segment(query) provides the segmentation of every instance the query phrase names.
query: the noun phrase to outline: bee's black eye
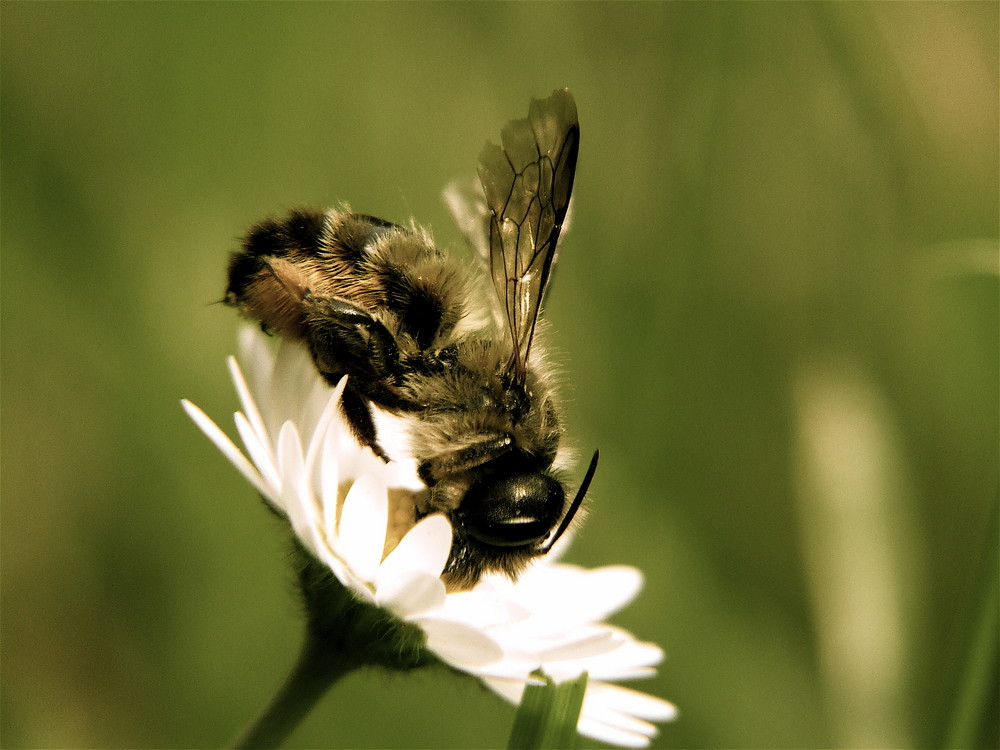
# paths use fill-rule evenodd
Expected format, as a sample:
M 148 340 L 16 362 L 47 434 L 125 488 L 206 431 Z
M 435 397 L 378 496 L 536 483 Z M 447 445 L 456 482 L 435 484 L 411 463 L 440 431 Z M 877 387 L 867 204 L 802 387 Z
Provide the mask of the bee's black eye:
M 551 477 L 540 473 L 528 473 L 502 477 L 493 477 L 477 483 L 470 488 L 455 515 L 455 520 L 470 537 L 484 544 L 499 547 L 521 547 L 534 546 L 543 541 L 560 519 L 565 501 L 565 494 L 561 485 Z

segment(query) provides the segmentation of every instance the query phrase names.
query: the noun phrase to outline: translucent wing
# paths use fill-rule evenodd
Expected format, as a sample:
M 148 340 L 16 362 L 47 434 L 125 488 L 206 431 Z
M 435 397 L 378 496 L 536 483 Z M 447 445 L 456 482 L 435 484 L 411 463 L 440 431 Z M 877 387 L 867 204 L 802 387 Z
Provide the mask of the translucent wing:
M 486 199 L 490 271 L 513 343 L 511 368 L 518 382 L 524 383 L 526 365 L 539 312 L 556 253 L 557 242 L 565 219 L 573 183 L 579 145 L 579 127 L 575 102 L 568 90 L 557 90 L 546 100 L 532 100 L 527 118 L 510 122 L 501 132 L 502 148 L 488 141 L 481 154 L 479 173 Z
M 443 192 L 443 199 L 456 224 L 470 247 L 474 249 L 483 262 L 487 270 L 489 266 L 489 213 L 486 206 L 481 183 L 473 176 L 466 180 L 455 180 L 448 184 Z

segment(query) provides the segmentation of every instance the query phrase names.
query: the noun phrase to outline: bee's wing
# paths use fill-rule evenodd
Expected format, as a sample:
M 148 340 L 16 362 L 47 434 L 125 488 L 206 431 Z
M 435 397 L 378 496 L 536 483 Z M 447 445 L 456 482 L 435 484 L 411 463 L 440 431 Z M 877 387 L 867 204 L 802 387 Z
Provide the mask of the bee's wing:
M 486 206 L 481 185 L 474 176 L 468 179 L 451 181 L 444 189 L 443 196 L 445 204 L 466 241 L 488 266 L 489 260 L 488 234 L 489 228 L 489 213 Z
M 501 132 L 502 148 L 488 141 L 481 154 L 479 173 L 486 201 L 488 228 L 488 248 L 490 271 L 513 343 L 512 369 L 518 381 L 523 383 L 534 330 L 556 253 L 557 243 L 566 215 L 572 189 L 579 145 L 579 127 L 575 102 L 568 90 L 557 90 L 546 100 L 532 100 L 527 119 L 513 120 Z
M 489 216 L 480 182 L 475 176 L 464 180 L 454 180 L 446 186 L 443 196 L 445 204 L 470 248 L 476 252 L 477 258 L 481 262 L 484 275 L 489 275 Z M 506 328 L 506 315 L 497 301 L 490 297 L 491 304 L 486 304 L 499 331 Z

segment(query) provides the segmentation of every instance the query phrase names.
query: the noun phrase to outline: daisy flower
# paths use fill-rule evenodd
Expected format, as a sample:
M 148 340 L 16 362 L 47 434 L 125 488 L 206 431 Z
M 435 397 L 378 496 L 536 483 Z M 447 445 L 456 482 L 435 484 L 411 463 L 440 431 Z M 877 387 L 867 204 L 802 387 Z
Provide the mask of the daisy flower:
M 631 602 L 642 586 L 641 573 L 630 566 L 612 566 L 591 570 L 556 562 L 551 554 L 541 558 L 515 582 L 497 574 L 485 576 L 469 591 L 449 591 L 441 577 L 451 549 L 453 530 L 445 514 L 414 518 L 414 494 L 427 491 L 417 476 L 415 459 L 408 455 L 407 438 L 391 415 L 375 410 L 379 441 L 394 461 L 386 464 L 356 442 L 338 411 L 344 381 L 332 390 L 317 373 L 304 348 L 282 341 L 274 353 L 261 333 L 248 328 L 241 333 L 240 346 L 247 374 L 233 356 L 227 361 L 243 409 L 234 416 L 243 451 L 204 412 L 187 400 L 181 402 L 191 418 L 279 515 L 285 517 L 307 558 L 299 578 L 314 626 L 319 609 L 326 612 L 322 627 L 343 630 L 364 604 L 369 617 L 361 627 L 351 622 L 352 648 L 363 660 L 403 669 L 424 663 L 429 656 L 475 677 L 504 698 L 516 704 L 538 668 L 557 682 L 590 675 L 577 730 L 582 734 L 616 745 L 644 747 L 657 732 L 653 723 L 673 720 L 677 710 L 667 701 L 613 684 L 617 681 L 651 676 L 664 655 L 661 649 L 601 621 Z M 351 605 L 314 605 L 320 598 L 333 596 L 328 580 L 307 591 L 318 570 L 337 578 Z

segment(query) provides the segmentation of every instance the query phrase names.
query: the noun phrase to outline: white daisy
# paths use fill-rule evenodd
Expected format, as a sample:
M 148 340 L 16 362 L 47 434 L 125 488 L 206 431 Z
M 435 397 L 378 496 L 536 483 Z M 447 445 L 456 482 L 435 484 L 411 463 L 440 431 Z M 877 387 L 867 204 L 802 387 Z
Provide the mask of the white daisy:
M 499 575 L 487 575 L 469 591 L 449 592 L 440 578 L 452 545 L 452 528 L 446 516 L 435 513 L 414 523 L 412 494 L 426 490 L 416 475 L 416 461 L 409 457 L 385 464 L 353 439 L 337 408 L 344 384 L 333 390 L 320 378 L 303 347 L 282 342 L 274 354 L 262 334 L 247 328 L 241 335 L 242 358 L 249 369 L 249 382 L 234 357 L 228 363 L 243 409 L 234 416 L 245 454 L 198 406 L 183 400 L 186 412 L 275 510 L 287 518 L 301 545 L 359 599 L 419 628 L 435 658 L 475 676 L 501 696 L 518 704 L 530 673 L 539 668 L 558 682 L 587 672 L 590 677 L 578 726 L 579 733 L 613 744 L 642 747 L 657 733 L 653 723 L 673 720 L 677 711 L 666 701 L 610 683 L 614 681 L 650 676 L 664 655 L 657 645 L 638 642 L 630 633 L 599 621 L 630 603 L 641 587 L 641 574 L 634 568 L 619 566 L 588 570 L 542 558 L 515 583 Z M 379 440 L 390 456 L 408 456 L 407 442 L 391 415 L 376 412 Z

